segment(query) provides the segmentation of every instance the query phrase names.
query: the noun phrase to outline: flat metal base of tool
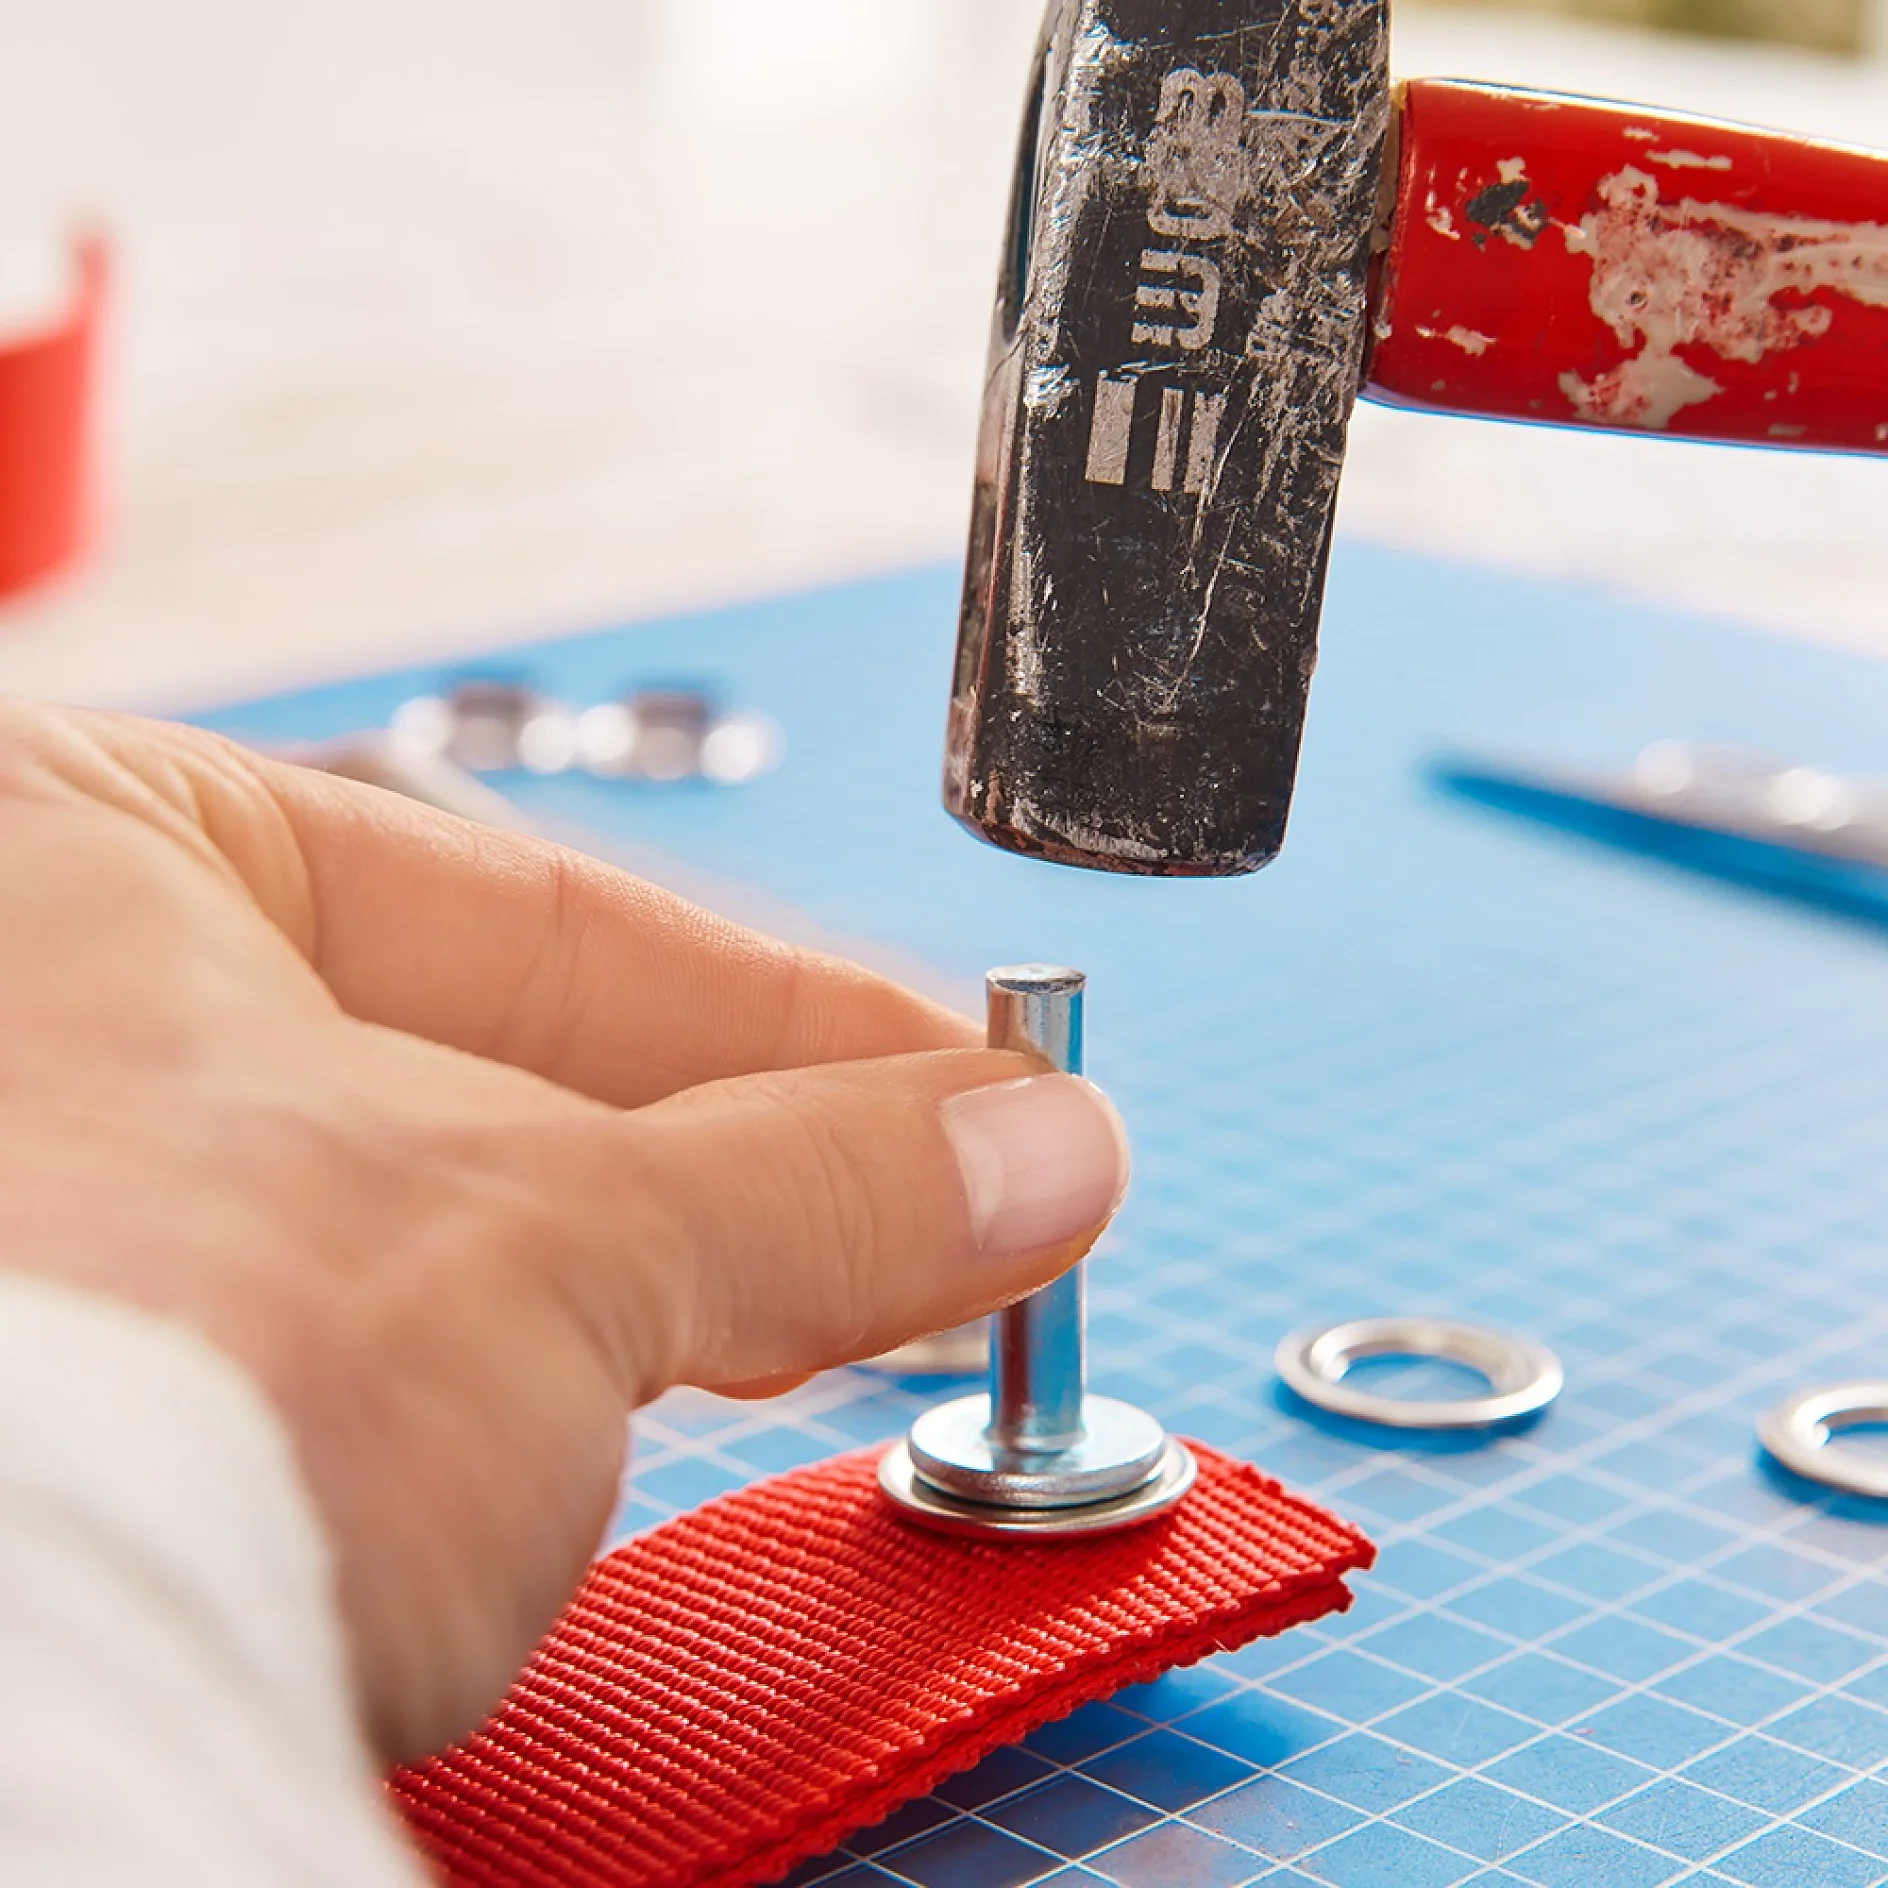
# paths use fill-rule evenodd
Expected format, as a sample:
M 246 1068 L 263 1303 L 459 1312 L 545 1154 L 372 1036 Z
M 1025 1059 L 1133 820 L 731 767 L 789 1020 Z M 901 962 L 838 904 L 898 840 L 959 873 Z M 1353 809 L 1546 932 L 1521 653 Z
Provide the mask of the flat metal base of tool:
M 1111 1398 L 1089 1397 L 1082 1403 L 1082 1437 L 1069 1447 L 1051 1452 L 1006 1446 L 994 1434 L 991 1397 L 981 1394 L 960 1398 L 926 1412 L 913 1424 L 908 1444 L 916 1474 L 942 1492 L 967 1501 L 1000 1507 L 1051 1508 L 1085 1507 L 1133 1493 L 1158 1475 L 1169 1440 L 1163 1427 L 1147 1413 Z
M 879 1462 L 879 1489 L 905 1515 L 935 1530 L 958 1535 L 1078 1539 L 1120 1531 L 1150 1523 L 1171 1511 L 1192 1490 L 1198 1474 L 1193 1454 L 1179 1441 L 1166 1437 L 1153 1475 L 1130 1492 L 1080 1505 L 1034 1507 L 973 1501 L 935 1486 L 917 1472 L 908 1441 L 895 1444 Z

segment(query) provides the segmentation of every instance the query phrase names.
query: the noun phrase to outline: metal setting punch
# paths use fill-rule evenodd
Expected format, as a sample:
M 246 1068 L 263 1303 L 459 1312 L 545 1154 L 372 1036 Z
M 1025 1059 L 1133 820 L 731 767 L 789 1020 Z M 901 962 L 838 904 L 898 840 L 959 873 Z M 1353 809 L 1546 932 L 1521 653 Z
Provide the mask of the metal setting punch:
M 1079 1266 L 1052 1285 L 997 1316 L 988 1393 L 944 1404 L 918 1418 L 907 1441 L 895 1445 L 880 1462 L 879 1485 L 896 1507 L 930 1527 L 972 1535 L 1089 1536 L 1143 1524 L 1169 1511 L 1189 1492 L 1197 1473 L 1193 1458 L 1152 1416 L 1127 1404 L 1086 1394 L 1084 1275 Z M 1085 977 L 1078 971 L 1031 966 L 995 971 L 988 977 L 990 1047 L 1031 1052 L 1061 1072 L 1080 1075 L 1083 1065 Z

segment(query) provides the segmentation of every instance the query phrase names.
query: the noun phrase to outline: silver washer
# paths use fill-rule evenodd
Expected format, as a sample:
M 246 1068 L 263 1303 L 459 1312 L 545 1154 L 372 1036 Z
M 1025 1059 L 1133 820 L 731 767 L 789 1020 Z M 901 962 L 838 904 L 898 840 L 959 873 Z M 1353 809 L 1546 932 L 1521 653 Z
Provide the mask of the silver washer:
M 1197 1463 L 1182 1443 L 1169 1440 L 1153 1478 L 1128 1494 L 1078 1507 L 1032 1509 L 996 1506 L 964 1500 L 932 1486 L 915 1471 L 908 1442 L 897 1442 L 880 1460 L 878 1478 L 881 1491 L 904 1515 L 935 1531 L 966 1536 L 1077 1538 L 1117 1532 L 1154 1521 L 1174 1509 L 1192 1489 L 1197 1478 Z
M 1531 1340 L 1448 1321 L 1419 1318 L 1364 1319 L 1300 1332 L 1282 1341 L 1276 1353 L 1276 1369 L 1289 1388 L 1308 1403 L 1336 1415 L 1391 1428 L 1434 1431 L 1486 1428 L 1518 1421 L 1545 1411 L 1560 1395 L 1565 1385 L 1564 1369 L 1552 1351 Z M 1362 1359 L 1390 1355 L 1437 1359 L 1461 1364 L 1486 1375 L 1492 1388 L 1486 1397 L 1437 1402 L 1396 1399 L 1344 1386 L 1343 1377 Z
M 1888 1500 L 1888 1463 L 1843 1446 L 1836 1438 L 1842 1429 L 1861 1424 L 1888 1424 L 1888 1382 L 1876 1381 L 1829 1386 L 1804 1392 L 1761 1418 L 1757 1429 L 1762 1446 L 1778 1463 L 1799 1477 L 1841 1492 Z

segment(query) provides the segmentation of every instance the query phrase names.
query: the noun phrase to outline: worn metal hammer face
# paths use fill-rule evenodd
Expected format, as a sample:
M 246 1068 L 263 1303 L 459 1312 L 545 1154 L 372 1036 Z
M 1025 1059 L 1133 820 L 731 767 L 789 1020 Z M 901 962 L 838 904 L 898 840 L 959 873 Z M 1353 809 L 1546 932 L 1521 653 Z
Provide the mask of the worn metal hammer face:
M 1888 451 L 1888 158 L 1625 107 L 1438 81 L 1390 86 L 1387 0 L 1052 0 L 1029 105 L 998 299 L 947 751 L 946 804 L 971 829 L 1007 849 L 1119 873 L 1229 876 L 1263 867 L 1282 846 L 1300 749 L 1349 417 L 1358 393 L 1457 413 L 1812 448 Z
M 1311 673 L 1333 508 L 1366 341 L 1368 271 L 1390 114 L 1386 0 L 1059 0 L 1050 10 L 1035 100 L 1027 112 L 987 400 L 947 764 L 947 803 L 960 818 L 1011 849 L 1118 871 L 1231 873 L 1262 865 L 1281 845 Z

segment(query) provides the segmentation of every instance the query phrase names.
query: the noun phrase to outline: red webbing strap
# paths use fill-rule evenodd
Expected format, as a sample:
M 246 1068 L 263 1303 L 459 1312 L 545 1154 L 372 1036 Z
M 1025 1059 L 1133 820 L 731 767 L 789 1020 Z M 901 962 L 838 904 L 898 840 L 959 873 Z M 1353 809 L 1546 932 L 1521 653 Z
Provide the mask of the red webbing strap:
M 1349 1606 L 1341 1576 L 1375 1558 L 1367 1540 L 1248 1467 L 1198 1446 L 1199 1486 L 1172 1517 L 1125 1535 L 1060 1545 L 939 1538 L 895 1517 L 876 1491 L 873 1450 L 753 1486 L 666 1525 L 603 1561 L 494 1718 L 467 1745 L 394 1778 L 395 1797 L 447 1881 L 489 1888 L 740 1888 L 771 1881 L 1034 1729 L 1125 1686 Z

